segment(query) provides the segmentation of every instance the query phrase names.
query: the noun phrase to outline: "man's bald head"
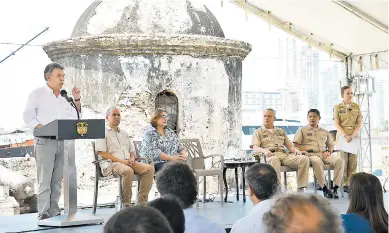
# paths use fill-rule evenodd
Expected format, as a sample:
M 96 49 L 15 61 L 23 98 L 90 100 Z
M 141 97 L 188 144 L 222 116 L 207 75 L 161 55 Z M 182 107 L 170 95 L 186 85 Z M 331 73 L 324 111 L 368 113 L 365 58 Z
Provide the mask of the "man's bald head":
M 272 207 L 264 216 L 264 223 L 266 226 L 267 233 L 342 233 L 344 232 L 340 216 L 339 214 L 335 212 L 329 202 L 323 198 L 316 195 L 289 194 L 278 198 Z

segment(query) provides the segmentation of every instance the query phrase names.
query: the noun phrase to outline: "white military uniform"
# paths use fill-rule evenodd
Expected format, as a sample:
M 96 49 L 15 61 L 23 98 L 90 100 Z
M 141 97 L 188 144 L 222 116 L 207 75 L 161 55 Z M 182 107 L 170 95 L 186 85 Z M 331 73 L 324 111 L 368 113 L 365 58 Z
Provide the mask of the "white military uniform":
M 58 205 L 59 199 L 61 195 L 61 190 L 62 184 L 64 159 L 63 150 L 63 144 L 56 140 L 41 138 L 35 138 L 35 155 L 37 170 L 38 192 L 38 214 L 47 214 L 51 217 L 60 214 L 60 209 Z M 77 111 L 60 95 L 56 97 L 52 90 L 47 84 L 45 86 L 35 89 L 29 96 L 23 115 L 24 122 L 31 128 L 34 129 L 38 124 L 45 125 L 57 119 L 77 119 Z

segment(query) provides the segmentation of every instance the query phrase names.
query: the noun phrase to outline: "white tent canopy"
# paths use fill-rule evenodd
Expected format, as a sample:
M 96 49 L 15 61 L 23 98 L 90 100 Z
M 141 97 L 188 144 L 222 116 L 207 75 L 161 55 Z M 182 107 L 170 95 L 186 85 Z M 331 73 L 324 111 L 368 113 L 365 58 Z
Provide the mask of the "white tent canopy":
M 322 50 L 327 52 L 343 61 L 354 61 L 349 63 L 349 72 L 353 74 L 371 70 L 384 69 L 388 69 L 388 1 L 340 1 L 318 0 L 308 1 L 304 0 L 290 1 L 250 0 L 231 0 L 237 5 L 291 34 L 304 41 Z

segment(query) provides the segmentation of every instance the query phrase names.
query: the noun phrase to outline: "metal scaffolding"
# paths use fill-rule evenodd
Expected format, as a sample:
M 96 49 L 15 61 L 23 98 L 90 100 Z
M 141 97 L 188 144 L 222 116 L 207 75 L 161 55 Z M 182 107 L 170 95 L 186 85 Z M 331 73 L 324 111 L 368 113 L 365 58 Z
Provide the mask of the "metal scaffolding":
M 361 112 L 363 117 L 362 120 L 362 124 L 360 134 L 360 148 L 358 153 L 359 157 L 359 172 L 365 171 L 364 172 L 372 173 L 372 161 L 371 124 L 371 102 L 372 94 L 375 93 L 375 82 L 374 77 L 366 73 L 359 73 L 351 76 L 351 85 L 355 96 L 360 107 Z

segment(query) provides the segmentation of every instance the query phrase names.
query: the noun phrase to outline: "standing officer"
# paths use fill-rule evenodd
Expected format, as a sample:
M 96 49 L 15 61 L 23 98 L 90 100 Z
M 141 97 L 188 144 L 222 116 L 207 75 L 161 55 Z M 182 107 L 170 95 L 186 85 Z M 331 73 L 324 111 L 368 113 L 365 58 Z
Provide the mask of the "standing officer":
M 65 77 L 64 68 L 60 64 L 52 63 L 45 67 L 44 73 L 45 85 L 34 90 L 29 96 L 23 115 L 24 122 L 32 129 L 37 129 L 57 119 L 77 119 L 77 112 L 60 93 L 63 86 Z M 38 212 L 38 219 L 43 220 L 60 214 L 60 209 L 58 204 L 61 194 L 64 161 L 63 144 L 56 140 L 43 138 L 35 138 L 35 155 L 37 170 L 38 194 L 37 198 Z M 81 112 L 80 94 L 80 90 L 74 87 L 72 91 L 72 96 L 79 112 Z
M 309 164 L 309 158 L 300 154 L 301 152 L 295 147 L 293 145 L 283 129 L 274 127 L 274 122 L 276 119 L 275 110 L 269 108 L 265 111 L 263 116 L 264 122 L 262 127 L 254 131 L 252 146 L 254 151 L 262 153 L 266 156 L 268 163 L 276 170 L 279 184 L 280 182 L 280 165 L 296 169 L 298 174 L 297 181 L 298 190 L 303 191 L 308 186 Z M 284 149 L 287 148 L 288 152 Z
M 297 131 L 293 141 L 295 146 L 301 150 L 303 154 L 307 155 L 313 168 L 315 176 L 317 179 L 323 191 L 324 196 L 327 198 L 339 198 L 337 191 L 341 183 L 343 177 L 344 163 L 343 159 L 333 154 L 334 143 L 330 135 L 327 130 L 319 126 L 320 112 L 316 109 L 310 109 L 307 114 L 308 122 L 309 122 L 307 126 L 302 127 Z M 324 164 L 329 164 L 334 171 L 334 182 L 335 184 L 333 192 L 325 185 Z
M 334 124 L 337 130 L 337 134 L 336 138 L 338 142 L 340 137 L 344 137 L 347 142 L 352 141 L 358 134 L 361 128 L 362 116 L 359 105 L 353 102 L 352 101 L 352 96 L 353 94 L 350 86 L 343 86 L 341 89 L 341 95 L 343 99 L 342 103 L 335 105 L 334 110 Z M 355 173 L 357 166 L 358 155 L 345 152 L 339 152 L 341 156 L 344 160 L 344 191 L 348 193 L 348 185 L 349 179 L 353 173 Z

